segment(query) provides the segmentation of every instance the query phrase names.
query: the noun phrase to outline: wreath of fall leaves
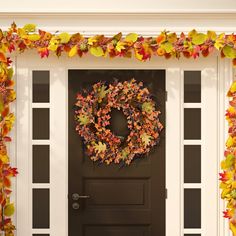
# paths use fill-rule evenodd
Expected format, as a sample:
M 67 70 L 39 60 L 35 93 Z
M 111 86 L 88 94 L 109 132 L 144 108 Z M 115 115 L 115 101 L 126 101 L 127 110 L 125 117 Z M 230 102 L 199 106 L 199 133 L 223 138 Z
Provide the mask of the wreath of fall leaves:
M 105 83 L 100 82 L 93 85 L 91 91 L 85 91 L 84 94 L 78 93 L 77 98 L 75 114 L 76 126 L 76 130 L 83 139 L 85 144 L 86 144 L 88 156 L 94 161 L 103 162 L 107 164 L 114 163 L 120 163 L 122 162 L 129 165 L 134 158 L 148 153 L 152 147 L 158 143 L 159 139 L 159 134 L 163 127 L 158 118 L 160 111 L 155 110 L 155 103 L 152 99 L 148 89 L 143 87 L 143 83 L 141 82 L 137 83 L 134 78 L 133 80 L 122 82 L 115 82 L 106 86 Z M 127 138 L 118 136 L 115 135 L 109 128 L 111 118 L 110 113 L 112 108 L 114 108 L 122 111 L 127 118 L 128 128 L 130 132 Z

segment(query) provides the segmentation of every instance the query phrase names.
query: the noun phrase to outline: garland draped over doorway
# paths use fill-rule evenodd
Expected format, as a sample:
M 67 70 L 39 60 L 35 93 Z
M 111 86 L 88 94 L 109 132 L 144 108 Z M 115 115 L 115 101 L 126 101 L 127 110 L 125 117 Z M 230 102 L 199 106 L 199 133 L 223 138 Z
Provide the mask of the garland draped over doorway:
M 173 32 L 164 31 L 155 37 L 143 37 L 135 33 L 131 33 L 124 37 L 119 33 L 112 37 L 107 37 L 103 35 L 98 35 L 91 37 L 85 37 L 79 33 L 71 35 L 67 33 L 52 33 L 41 30 L 37 30 L 35 24 L 28 24 L 21 28 L 17 27 L 14 22 L 7 31 L 0 30 L 0 206 L 0 230 L 7 236 L 13 236 L 15 228 L 11 217 L 14 213 L 14 204 L 10 201 L 11 187 L 11 178 L 17 176 L 17 169 L 12 167 L 11 163 L 7 150 L 7 142 L 11 141 L 9 134 L 12 128 L 14 121 L 14 115 L 10 110 L 10 105 L 16 98 L 14 89 L 12 62 L 8 54 L 16 51 L 21 53 L 28 49 L 36 49 L 41 57 L 41 58 L 48 57 L 50 53 L 54 53 L 59 57 L 62 53 L 66 53 L 70 57 L 77 55 L 81 57 L 89 53 L 97 57 L 123 57 L 130 58 L 134 55 L 135 58 L 141 61 L 149 60 L 153 56 L 162 56 L 166 58 L 178 58 L 182 57 L 191 58 L 198 58 L 201 54 L 204 58 L 214 51 L 218 50 L 222 57 L 231 58 L 235 66 L 236 64 L 236 36 L 234 33 L 229 35 L 222 33 L 217 35 L 213 30 L 206 33 L 199 33 L 195 29 L 186 34 L 182 33 L 179 35 Z M 220 174 L 221 178 L 222 198 L 228 200 L 227 209 L 224 213 L 225 217 L 230 218 L 230 227 L 234 235 L 236 236 L 236 135 L 236 83 L 234 83 L 230 89 L 229 94 L 232 98 L 229 108 L 226 115 L 230 125 L 229 132 L 229 138 L 227 142 L 227 148 L 225 152 L 225 158 L 222 164 L 223 173 Z

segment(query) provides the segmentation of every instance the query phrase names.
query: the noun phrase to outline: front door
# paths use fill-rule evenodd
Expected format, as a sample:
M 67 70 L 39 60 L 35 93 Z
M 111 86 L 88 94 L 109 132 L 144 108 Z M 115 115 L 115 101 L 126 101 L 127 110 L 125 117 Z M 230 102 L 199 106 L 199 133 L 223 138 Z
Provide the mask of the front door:
M 165 70 L 68 70 L 68 112 L 69 116 L 68 123 L 69 130 L 68 139 L 69 177 L 68 213 L 69 215 L 69 236 L 165 236 L 165 128 L 161 133 L 160 143 L 151 150 L 150 155 L 144 158 L 135 159 L 129 166 L 114 164 L 109 165 L 92 162 L 86 155 L 84 146 L 81 139 L 75 130 L 74 111 L 74 105 L 76 101 L 76 94 L 83 89 L 86 88 L 99 81 L 113 82 L 115 79 L 119 81 L 129 80 L 134 78 L 138 81 L 142 81 L 152 94 L 156 102 L 157 109 L 161 110 L 160 121 L 165 126 Z M 111 114 L 111 129 L 116 135 L 125 136 L 128 134 L 126 119 L 123 114 L 117 110 L 113 110 Z

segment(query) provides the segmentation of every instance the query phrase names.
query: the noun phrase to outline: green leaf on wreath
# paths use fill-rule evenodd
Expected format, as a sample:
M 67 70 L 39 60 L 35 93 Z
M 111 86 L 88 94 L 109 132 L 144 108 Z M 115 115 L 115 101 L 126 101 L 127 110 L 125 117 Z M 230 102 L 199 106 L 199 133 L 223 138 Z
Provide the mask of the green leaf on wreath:
M 128 148 L 124 148 L 121 152 L 121 155 L 123 160 L 127 158 L 129 154 L 129 149 Z
M 98 89 L 98 103 L 101 103 L 104 97 L 106 97 L 107 92 L 108 94 L 109 89 L 105 89 L 108 88 L 104 85 L 102 85 L 101 88 Z
M 150 113 L 154 111 L 154 104 L 150 102 L 144 102 L 142 105 L 142 111 L 147 112 L 145 113 Z
M 141 138 L 141 139 L 145 146 L 148 146 L 150 143 L 152 138 L 153 137 L 147 134 L 148 133 L 144 133 L 140 136 Z
M 101 153 L 106 151 L 106 144 L 103 144 L 103 143 L 99 141 L 97 145 L 97 143 L 94 144 L 94 148 L 97 153 Z
M 81 125 L 87 125 L 90 121 L 89 117 L 85 115 L 82 115 L 82 114 L 78 116 L 78 119 Z

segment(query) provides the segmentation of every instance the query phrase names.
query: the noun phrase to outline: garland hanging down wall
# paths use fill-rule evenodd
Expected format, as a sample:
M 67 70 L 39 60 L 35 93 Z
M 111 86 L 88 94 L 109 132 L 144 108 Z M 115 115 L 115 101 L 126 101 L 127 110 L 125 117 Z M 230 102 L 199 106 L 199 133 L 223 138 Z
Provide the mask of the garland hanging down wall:
M 97 57 L 121 57 L 130 58 L 133 54 L 136 59 L 143 61 L 149 60 L 153 56 L 161 56 L 167 58 L 178 58 L 182 57 L 191 58 L 197 58 L 201 55 L 206 57 L 215 50 L 219 51 L 222 57 L 232 58 L 234 64 L 236 65 L 236 35 L 233 33 L 229 35 L 222 33 L 217 35 L 214 31 L 209 31 L 205 33 L 200 33 L 195 30 L 193 30 L 187 34 L 182 33 L 179 35 L 173 32 L 164 31 L 155 37 L 143 37 L 135 33 L 130 33 L 124 38 L 120 32 L 112 37 L 108 37 L 101 35 L 90 37 L 85 37 L 79 33 L 71 35 L 67 33 L 52 33 L 41 30 L 37 30 L 35 24 L 27 24 L 22 28 L 18 28 L 14 22 L 7 31 L 0 30 L 0 207 L 0 229 L 5 236 L 13 236 L 15 228 L 11 218 L 14 213 L 14 204 L 10 201 L 11 187 L 11 177 L 17 176 L 17 170 L 11 166 L 6 146 L 11 140 L 9 134 L 12 128 L 14 121 L 14 115 L 9 109 L 10 103 L 14 101 L 16 97 L 13 87 L 14 83 L 12 79 L 13 73 L 9 53 L 16 51 L 21 53 L 29 49 L 36 49 L 42 58 L 48 57 L 51 52 L 59 57 L 62 53 L 66 53 L 70 57 L 77 55 L 81 57 L 89 53 Z M 222 197 L 228 201 L 227 209 L 224 216 L 230 219 L 230 227 L 234 235 L 236 236 L 236 141 L 236 82 L 231 87 L 229 94 L 232 99 L 228 110 L 226 116 L 229 121 L 229 138 L 227 142 L 227 149 L 225 153 L 225 159 L 222 163 L 221 183 L 222 193 Z

